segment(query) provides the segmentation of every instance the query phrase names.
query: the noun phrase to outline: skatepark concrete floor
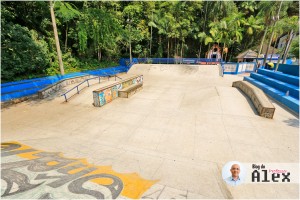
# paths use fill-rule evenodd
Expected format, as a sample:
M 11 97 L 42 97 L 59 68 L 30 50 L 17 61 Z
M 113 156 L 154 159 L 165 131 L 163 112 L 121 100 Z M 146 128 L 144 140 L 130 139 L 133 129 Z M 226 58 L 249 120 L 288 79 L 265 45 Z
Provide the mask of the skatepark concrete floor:
M 244 184 L 237 187 L 227 186 L 222 179 L 222 168 L 228 161 L 236 161 L 248 163 L 299 163 L 299 119 L 272 100 L 276 110 L 273 119 L 261 118 L 257 113 L 250 100 L 238 89 L 231 87 L 233 81 L 242 80 L 242 76 L 231 75 L 219 76 L 219 69 L 217 65 L 165 65 L 137 64 L 132 67 L 128 73 L 119 76 L 124 77 L 133 74 L 144 74 L 143 89 L 129 98 L 118 98 L 102 107 L 94 107 L 92 91 L 106 84 L 114 83 L 114 79 L 106 80 L 99 84 L 95 82 L 92 86 L 83 90 L 79 95 L 75 95 L 66 103 L 60 92 L 44 100 L 29 100 L 1 110 L 1 143 L 16 143 L 46 152 L 61 152 L 65 158 L 83 159 L 92 166 L 110 166 L 115 176 L 123 182 L 123 191 L 110 188 L 99 188 L 105 198 L 192 198 L 200 199 L 257 198 L 270 199 L 274 198 L 299 199 L 298 184 Z M 39 198 L 44 191 L 51 191 L 45 194 L 52 198 L 94 198 L 86 190 L 85 195 L 77 192 L 75 197 L 71 186 L 49 184 L 53 179 L 32 189 L 26 184 L 15 186 L 15 194 L 7 189 L 9 184 L 2 180 L 1 195 L 7 198 Z M 37 184 L 37 178 L 22 165 L 13 169 L 28 176 L 31 184 Z M 14 161 L 20 161 L 21 157 L 2 157 L 2 165 Z M 76 85 L 65 87 L 64 91 Z

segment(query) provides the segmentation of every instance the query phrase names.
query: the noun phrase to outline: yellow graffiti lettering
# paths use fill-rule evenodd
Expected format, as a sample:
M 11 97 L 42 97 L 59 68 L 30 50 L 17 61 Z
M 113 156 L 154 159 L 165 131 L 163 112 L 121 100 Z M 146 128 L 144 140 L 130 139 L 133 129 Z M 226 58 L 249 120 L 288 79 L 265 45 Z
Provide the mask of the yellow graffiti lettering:
M 119 178 L 122 182 L 123 186 L 123 190 L 121 191 L 121 195 L 125 197 L 130 198 L 136 199 L 141 197 L 149 188 L 157 182 L 157 180 L 153 181 L 144 179 L 136 173 L 119 173 L 113 170 L 111 166 L 96 166 L 87 162 L 87 159 L 72 159 L 75 161 L 67 164 L 60 169 L 63 169 L 69 167 L 70 171 L 65 172 L 68 174 L 74 175 L 85 171 L 83 170 L 89 168 L 93 168 L 96 170 L 90 171 L 85 174 L 79 176 L 84 177 L 91 177 L 92 175 L 105 174 L 111 175 Z M 15 154 L 20 157 L 28 160 L 37 159 L 40 157 L 34 154 L 43 152 L 47 153 L 47 152 L 40 150 L 33 149 L 29 146 L 22 144 L 18 142 L 14 141 L 9 143 L 20 145 L 20 147 L 11 151 L 31 149 L 33 150 L 31 152 Z M 89 180 L 91 182 L 102 185 L 112 185 L 114 180 L 109 177 L 104 176 L 99 178 L 99 177 Z M 59 162 L 53 160 L 53 161 L 46 162 L 48 166 L 54 166 L 60 164 Z M 71 159 L 65 157 L 61 154 L 58 156 L 63 159 Z M 5 145 L 1 145 L 2 148 L 5 148 Z M 75 166 L 78 165 L 78 168 Z
M 136 173 L 124 174 L 118 173 L 112 170 L 113 169 L 109 166 L 103 166 L 105 167 L 100 167 L 96 170 L 86 175 L 86 176 L 96 174 L 102 174 L 100 173 L 110 174 L 116 176 L 121 179 L 124 184 L 124 188 L 122 192 L 121 193 L 122 195 L 127 197 L 136 199 L 141 197 L 141 195 L 153 185 L 158 181 L 151 181 L 143 179 Z M 100 182 L 96 182 L 99 180 L 92 180 L 92 182 L 100 184 Z

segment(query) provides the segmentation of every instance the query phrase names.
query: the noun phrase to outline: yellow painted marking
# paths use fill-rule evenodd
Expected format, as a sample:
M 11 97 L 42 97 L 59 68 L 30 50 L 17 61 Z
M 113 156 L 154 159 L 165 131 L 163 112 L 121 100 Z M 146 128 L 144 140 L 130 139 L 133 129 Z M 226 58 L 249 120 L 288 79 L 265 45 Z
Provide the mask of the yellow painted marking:
M 126 197 L 136 199 L 141 197 L 143 193 L 149 189 L 153 185 L 159 181 L 157 180 L 153 181 L 144 179 L 140 177 L 137 173 L 127 173 L 122 174 L 114 171 L 111 166 L 96 166 L 92 164 L 88 163 L 86 159 L 76 159 L 64 157 L 60 152 L 59 156 L 62 158 L 71 159 L 75 161 L 65 166 L 66 167 L 74 165 L 80 163 L 84 165 L 84 167 L 77 168 L 69 171 L 68 174 L 73 174 L 77 173 L 86 168 L 93 167 L 98 169 L 90 173 L 83 175 L 88 176 L 97 174 L 101 174 L 103 173 L 113 175 L 121 179 L 123 183 L 124 187 L 121 193 L 121 195 Z M 38 158 L 40 157 L 33 155 L 43 151 L 34 149 L 35 151 L 27 153 L 16 154 L 21 157 L 29 160 Z M 95 178 L 97 179 L 89 180 L 97 184 L 106 185 L 112 184 L 112 180 L 109 178 Z M 20 150 L 31 149 L 31 147 L 22 144 L 14 141 L 8 143 L 13 143 L 21 145 L 21 147 L 15 150 Z M 58 164 L 58 161 L 52 161 L 47 163 L 49 166 Z
M 50 161 L 52 162 L 48 162 L 47 165 L 49 166 L 53 166 L 59 164 L 57 161 Z
M 105 167 L 100 167 L 96 170 L 84 176 L 86 176 L 104 173 L 106 174 L 110 174 L 116 176 L 121 179 L 124 185 L 124 189 L 122 190 L 121 195 L 126 196 L 126 197 L 136 199 L 141 197 L 143 193 L 147 190 L 158 181 L 151 181 L 141 178 L 137 173 L 125 174 L 118 173 L 112 170 L 111 166 L 103 166 Z M 98 183 L 95 179 L 90 181 L 100 184 Z
M 99 178 L 91 180 L 92 182 L 103 185 L 109 185 L 113 183 L 113 180 L 109 178 Z
M 33 154 L 35 154 L 43 152 L 44 151 L 37 151 L 39 150 L 31 152 L 18 154 L 17 155 L 23 158 L 31 160 L 39 158 L 40 157 Z
M 69 174 L 75 174 L 81 171 L 87 167 L 81 167 L 83 168 L 79 168 L 68 171 Z

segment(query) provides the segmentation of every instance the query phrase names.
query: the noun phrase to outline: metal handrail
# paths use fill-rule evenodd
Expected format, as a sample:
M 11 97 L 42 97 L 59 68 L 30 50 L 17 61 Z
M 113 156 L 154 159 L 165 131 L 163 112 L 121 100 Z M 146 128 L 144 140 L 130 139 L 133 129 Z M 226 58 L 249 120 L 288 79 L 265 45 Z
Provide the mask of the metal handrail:
M 80 83 L 63 94 L 60 96 L 64 96 L 65 98 L 65 102 L 69 101 L 68 100 L 68 99 L 66 94 L 70 92 L 76 88 L 77 90 L 77 94 L 79 94 L 81 90 L 79 90 L 79 86 L 86 82 L 87 82 L 87 86 L 89 87 L 90 85 L 88 81 L 94 79 L 99 78 L 99 84 L 100 82 L 100 78 L 101 76 L 100 75 L 98 76 L 91 78 L 85 80 Z M 117 76 L 118 75 L 113 75 L 113 76 L 109 75 L 106 74 L 108 78 L 108 82 L 109 80 L 109 78 L 114 76 L 116 82 L 116 78 L 118 78 L 122 80 L 122 78 Z

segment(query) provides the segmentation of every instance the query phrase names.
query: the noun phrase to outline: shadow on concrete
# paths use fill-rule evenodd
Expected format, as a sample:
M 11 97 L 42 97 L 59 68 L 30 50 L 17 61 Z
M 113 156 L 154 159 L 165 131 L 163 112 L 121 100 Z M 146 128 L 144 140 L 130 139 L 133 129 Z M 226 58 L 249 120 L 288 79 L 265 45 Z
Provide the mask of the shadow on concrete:
M 9 101 L 11 102 L 6 102 L 1 105 L 1 110 L 4 110 L 13 108 L 17 106 L 21 103 L 24 103 L 31 106 L 34 106 L 49 102 L 50 101 L 52 101 L 57 98 L 61 96 L 60 95 L 67 91 L 66 89 L 61 89 L 61 90 L 53 94 L 46 98 L 42 99 L 39 98 L 37 94 L 32 95 L 21 99 L 15 100 Z
M 284 122 L 289 126 L 290 126 L 294 127 L 299 128 L 299 119 L 286 119 L 288 120 L 283 120 L 283 122 Z

